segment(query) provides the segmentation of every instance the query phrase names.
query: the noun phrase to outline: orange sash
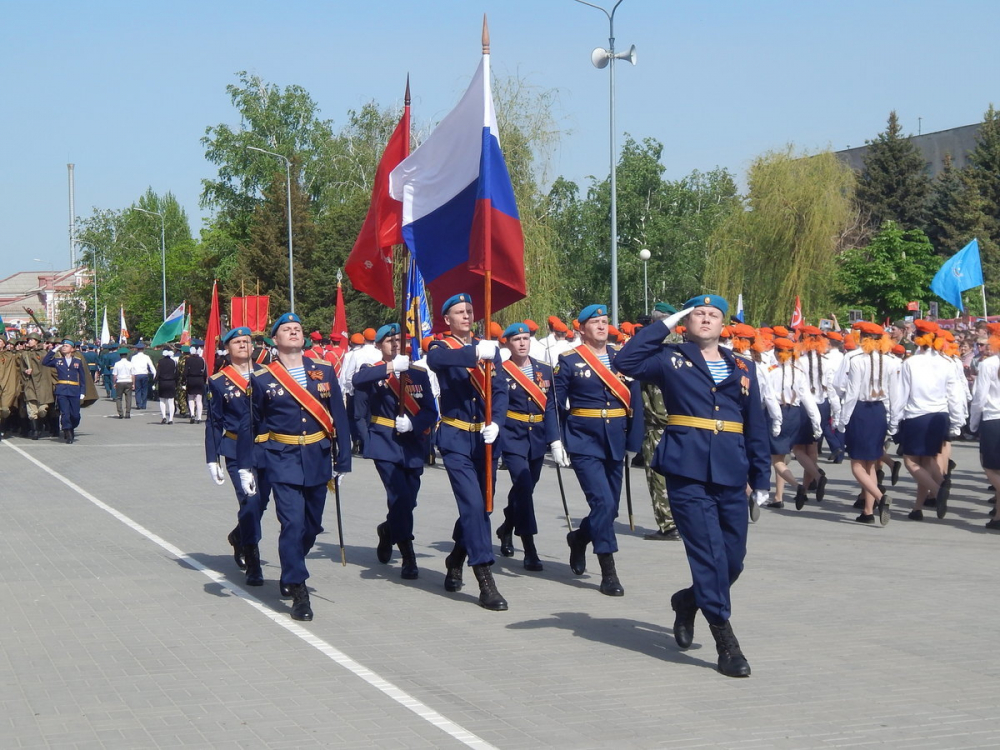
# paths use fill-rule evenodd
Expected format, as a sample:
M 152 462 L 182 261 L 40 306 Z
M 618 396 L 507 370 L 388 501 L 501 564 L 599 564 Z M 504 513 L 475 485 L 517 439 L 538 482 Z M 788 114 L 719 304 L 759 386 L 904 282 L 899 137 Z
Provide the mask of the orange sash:
M 258 364 L 263 364 L 269 352 L 268 348 L 261 348 L 261 350 L 257 357 L 255 361 Z
M 483 367 L 477 364 L 477 366 L 472 368 L 466 368 L 469 373 L 470 381 L 482 399 L 485 401 L 486 387 L 487 387 L 485 371 Z M 463 348 L 464 344 L 452 336 L 448 336 L 442 339 L 442 342 L 452 349 L 457 350 Z
M 241 389 L 245 394 L 249 387 L 249 383 L 247 379 L 243 377 L 241 373 L 232 365 L 228 365 L 221 370 L 220 372 L 235 385 Z
M 507 360 L 503 363 L 504 368 L 519 385 L 524 388 L 530 397 L 541 409 L 544 413 L 546 407 L 547 397 L 538 385 L 527 377 L 524 372 L 513 363 L 512 360 Z
M 628 415 L 632 416 L 631 401 L 631 394 L 627 386 L 620 380 L 618 376 L 602 363 L 598 357 L 584 343 L 582 345 L 574 349 L 584 360 L 625 407 Z
M 402 392 L 402 398 L 404 407 L 411 415 L 416 416 L 420 409 L 420 406 L 409 392 Z M 389 386 L 392 391 L 398 398 L 401 390 L 401 385 L 399 380 L 393 372 L 386 379 Z
M 296 400 L 304 408 L 320 423 L 329 436 L 335 436 L 333 420 L 327 408 L 310 392 L 298 383 L 280 362 L 275 362 L 270 364 L 264 365 L 264 369 L 271 373 L 275 378 Z M 309 373 L 309 368 L 305 369 Z

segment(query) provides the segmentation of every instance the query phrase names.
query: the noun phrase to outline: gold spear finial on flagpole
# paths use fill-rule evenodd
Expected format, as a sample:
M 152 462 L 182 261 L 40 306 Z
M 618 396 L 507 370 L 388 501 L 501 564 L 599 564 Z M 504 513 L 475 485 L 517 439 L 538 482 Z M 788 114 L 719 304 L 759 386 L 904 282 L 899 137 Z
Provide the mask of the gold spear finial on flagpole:
M 486 14 L 484 13 L 482 37 L 482 46 L 483 54 L 490 54 L 490 40 Z

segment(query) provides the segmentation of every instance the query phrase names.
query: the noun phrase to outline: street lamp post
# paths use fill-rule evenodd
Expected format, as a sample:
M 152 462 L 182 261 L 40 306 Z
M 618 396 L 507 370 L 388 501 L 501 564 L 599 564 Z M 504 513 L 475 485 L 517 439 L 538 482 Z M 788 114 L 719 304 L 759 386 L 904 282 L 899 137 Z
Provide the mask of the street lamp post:
M 605 8 L 583 0 L 576 0 L 577 2 L 599 10 L 605 14 L 609 21 L 609 49 L 597 48 L 592 53 L 592 63 L 598 68 L 609 67 L 610 79 L 610 186 L 611 238 L 611 294 L 612 324 L 618 326 L 618 266 L 616 171 L 615 106 L 615 77 L 614 73 L 616 60 L 628 60 L 632 65 L 636 65 L 636 49 L 633 44 L 628 52 L 615 54 L 614 21 L 614 14 L 623 0 L 617 0 L 610 13 Z
M 648 284 L 648 262 L 651 256 L 649 249 L 642 249 L 639 253 L 639 258 L 643 261 L 644 269 L 644 305 L 646 314 L 649 315 Z
M 134 210 L 152 215 L 159 216 L 161 223 L 161 271 L 163 320 L 166 320 L 167 315 L 166 292 L 165 259 L 165 219 L 163 213 L 151 211 L 134 206 Z
M 287 223 L 288 243 L 289 283 L 290 311 L 294 313 L 295 309 L 294 277 L 293 262 L 292 216 L 291 199 L 291 163 L 289 159 L 283 155 L 278 153 L 251 146 L 247 149 L 274 156 L 281 159 L 285 162 L 286 170 Z

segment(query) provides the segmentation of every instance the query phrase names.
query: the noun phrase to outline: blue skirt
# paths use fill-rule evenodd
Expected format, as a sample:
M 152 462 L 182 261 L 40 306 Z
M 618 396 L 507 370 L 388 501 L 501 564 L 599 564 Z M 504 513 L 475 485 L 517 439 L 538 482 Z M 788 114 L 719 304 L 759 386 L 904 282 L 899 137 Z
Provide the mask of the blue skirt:
M 884 452 L 884 443 L 887 431 L 886 410 L 882 401 L 857 402 L 846 429 L 846 444 L 848 453 L 851 459 L 863 461 L 875 461 L 880 460 Z
M 980 450 L 981 464 L 984 469 L 1000 470 L 1000 419 L 982 421 L 980 427 Z
M 947 437 L 949 428 L 949 417 L 948 413 L 925 414 L 915 418 L 901 420 L 899 427 L 899 435 L 901 448 L 904 455 L 915 456 L 935 456 L 939 454 Z
M 793 445 L 810 445 L 817 442 L 814 436 L 812 423 L 804 407 L 800 405 L 799 408 L 801 416 L 798 434 L 794 436 Z
M 780 434 L 776 437 L 770 437 L 770 455 L 787 455 L 791 450 L 792 445 L 800 430 L 800 424 L 804 416 L 802 406 L 781 405 L 782 421 L 782 428 Z M 769 430 L 773 420 L 768 417 Z

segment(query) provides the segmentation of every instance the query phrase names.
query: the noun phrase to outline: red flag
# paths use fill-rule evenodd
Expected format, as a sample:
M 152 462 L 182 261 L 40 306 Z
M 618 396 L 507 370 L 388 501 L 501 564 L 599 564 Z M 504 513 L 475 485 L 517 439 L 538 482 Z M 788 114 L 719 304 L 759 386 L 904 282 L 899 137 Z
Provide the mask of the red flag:
M 335 317 L 331 329 L 330 337 L 336 356 L 329 360 L 334 363 L 336 372 L 340 375 L 340 364 L 349 347 L 349 338 L 346 317 L 346 312 L 341 284 L 338 281 Z
M 395 307 L 395 297 L 392 274 L 393 255 L 391 246 L 403 243 L 402 232 L 402 203 L 393 199 L 389 194 L 389 173 L 409 154 L 410 125 L 409 86 L 407 82 L 406 104 L 403 115 L 388 142 L 376 172 L 370 206 L 363 225 L 345 266 L 346 273 L 355 288 L 388 307 Z
M 216 355 L 215 354 L 218 347 L 218 340 L 221 334 L 221 325 L 219 303 L 217 285 L 217 280 L 213 284 L 212 298 L 210 312 L 206 329 L 205 342 L 205 356 L 204 358 L 206 365 L 209 378 L 214 372 Z
M 269 296 L 265 295 L 232 297 L 230 307 L 230 326 L 234 328 L 244 326 L 249 327 L 253 333 L 260 333 L 267 330 L 267 322 L 269 310 Z
M 797 294 L 796 299 L 795 306 L 790 325 L 791 329 L 797 329 L 805 325 L 802 312 L 800 297 Z

